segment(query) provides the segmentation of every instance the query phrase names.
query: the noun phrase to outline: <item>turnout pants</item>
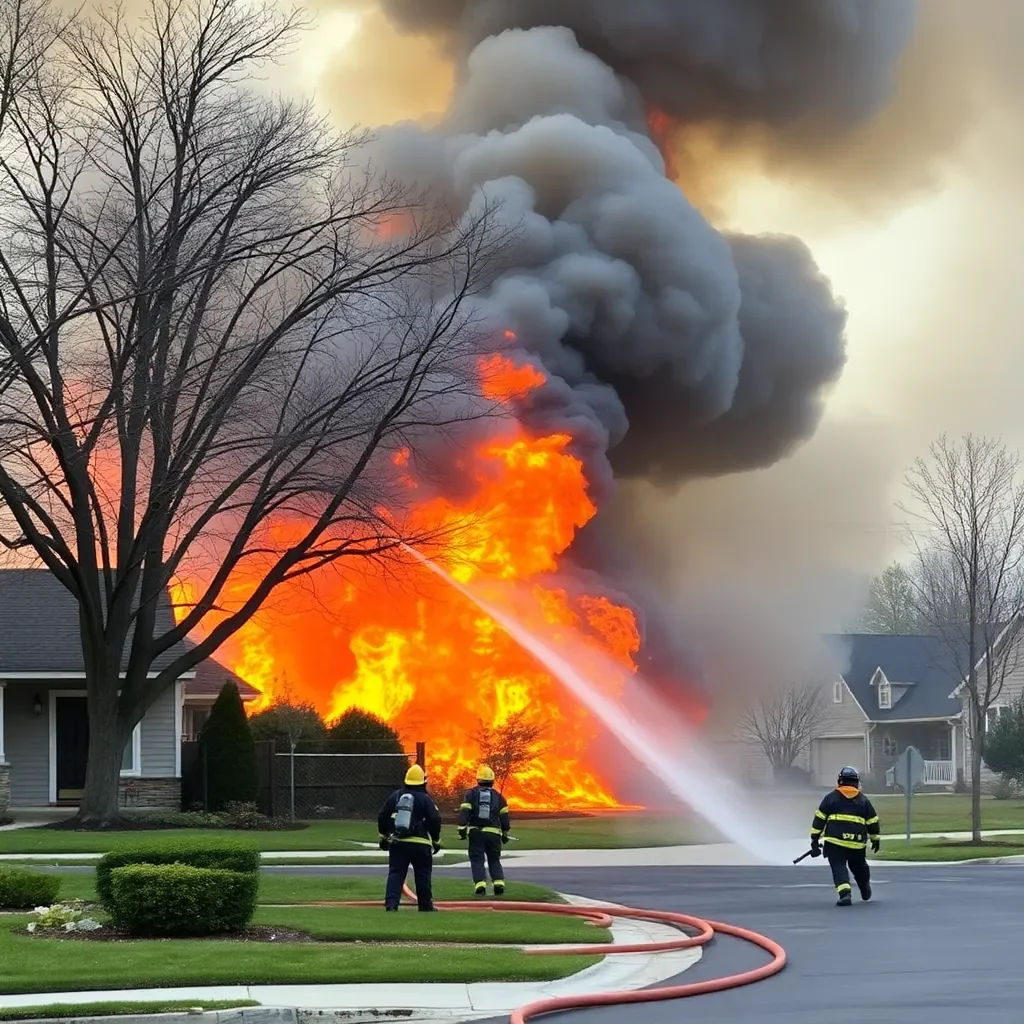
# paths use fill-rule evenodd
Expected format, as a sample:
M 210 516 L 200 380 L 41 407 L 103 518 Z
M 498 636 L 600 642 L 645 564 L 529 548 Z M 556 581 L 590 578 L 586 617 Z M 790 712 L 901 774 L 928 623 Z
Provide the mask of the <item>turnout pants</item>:
M 496 892 L 503 892 L 505 885 L 505 878 L 501 861 L 502 844 L 500 835 L 484 832 L 478 829 L 471 829 L 468 836 L 468 853 L 474 885 L 477 892 L 486 891 L 486 880 L 488 871 Z
M 839 896 L 851 892 L 850 875 L 852 874 L 862 896 L 870 881 L 870 871 L 866 856 L 866 849 L 852 849 L 825 842 L 824 852 L 829 862 L 835 887 Z
M 401 900 L 402 890 L 411 866 L 414 872 L 415 886 L 419 911 L 433 910 L 432 885 L 432 847 L 426 844 L 403 841 L 394 841 L 389 848 L 389 868 L 386 885 L 385 904 L 388 909 L 397 909 Z

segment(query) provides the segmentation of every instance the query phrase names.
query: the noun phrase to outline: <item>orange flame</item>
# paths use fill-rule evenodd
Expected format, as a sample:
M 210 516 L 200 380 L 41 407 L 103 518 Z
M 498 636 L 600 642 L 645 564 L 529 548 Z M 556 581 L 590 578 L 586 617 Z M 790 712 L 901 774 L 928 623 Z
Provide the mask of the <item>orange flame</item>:
M 670 181 L 678 181 L 678 168 L 674 150 L 674 144 L 675 124 L 668 114 L 656 107 L 650 107 L 647 113 L 647 123 L 652 138 L 662 155 L 665 165 L 665 175 Z
M 336 566 L 280 587 L 271 602 L 237 633 L 219 655 L 236 673 L 262 690 L 264 707 L 285 681 L 298 697 L 309 700 L 329 719 L 358 706 L 395 725 L 407 747 L 425 741 L 430 777 L 452 784 L 477 767 L 481 727 L 500 729 L 512 716 L 541 730 L 536 745 L 508 788 L 518 807 L 538 809 L 620 806 L 607 779 L 588 762 L 587 753 L 597 734 L 596 725 L 559 684 L 489 618 L 419 563 L 406 567 L 400 577 L 364 562 Z M 469 460 L 470 492 L 458 498 L 431 497 L 412 508 L 413 528 L 451 539 L 429 554 L 462 582 L 510 581 L 529 588 L 544 627 L 564 631 L 632 671 L 640 640 L 634 614 L 599 593 L 570 593 L 550 576 L 577 532 L 595 514 L 581 460 L 572 453 L 572 437 L 561 433 L 534 437 L 513 420 L 505 432 L 480 445 Z M 512 405 L 546 382 L 544 374 L 534 366 L 517 364 L 504 355 L 491 355 L 479 361 L 480 387 L 486 397 Z M 393 455 L 395 471 L 417 486 L 409 450 Z M 175 598 L 187 604 L 195 588 L 187 579 L 178 585 Z M 615 697 L 623 676 L 596 681 Z M 246 580 L 232 580 L 233 600 L 246 596 Z

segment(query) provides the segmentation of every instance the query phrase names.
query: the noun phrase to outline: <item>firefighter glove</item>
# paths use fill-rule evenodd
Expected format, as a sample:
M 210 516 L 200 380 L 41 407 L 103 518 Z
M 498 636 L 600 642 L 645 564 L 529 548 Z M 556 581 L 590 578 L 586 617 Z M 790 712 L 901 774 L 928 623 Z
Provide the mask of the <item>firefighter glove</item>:
M 460 826 L 458 829 L 458 838 L 461 840 L 466 840 L 468 832 L 468 828 L 464 826 Z
M 379 841 L 379 848 L 383 851 L 387 851 L 389 848 L 389 842 L 387 838 L 382 837 Z
M 811 840 L 811 854 L 812 858 L 820 857 L 822 853 L 818 837 L 814 836 Z
M 509 837 L 507 833 L 502 833 L 501 840 L 503 845 L 509 843 Z
M 880 839 L 876 836 L 874 836 L 870 839 L 872 852 L 876 854 L 880 851 Z
M 432 850 L 435 855 L 440 852 L 442 848 L 441 842 L 434 842 L 432 845 Z

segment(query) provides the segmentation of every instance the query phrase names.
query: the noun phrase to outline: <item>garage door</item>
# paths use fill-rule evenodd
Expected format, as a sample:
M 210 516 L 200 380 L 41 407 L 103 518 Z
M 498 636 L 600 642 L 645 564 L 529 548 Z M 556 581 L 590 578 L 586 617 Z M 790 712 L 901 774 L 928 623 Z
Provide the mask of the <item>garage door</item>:
M 815 783 L 822 786 L 831 786 L 835 784 L 839 770 L 846 765 L 851 765 L 863 771 L 863 766 L 865 747 L 863 737 L 852 737 L 850 738 L 830 738 L 817 740 L 813 742 Z

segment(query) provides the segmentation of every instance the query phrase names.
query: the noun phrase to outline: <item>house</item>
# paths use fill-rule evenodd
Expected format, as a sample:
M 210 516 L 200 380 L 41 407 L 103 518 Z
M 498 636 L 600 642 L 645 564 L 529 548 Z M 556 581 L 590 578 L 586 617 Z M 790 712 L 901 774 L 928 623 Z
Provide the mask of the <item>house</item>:
M 953 693 L 961 679 L 962 661 L 948 644 L 936 636 L 855 634 L 829 638 L 847 650 L 848 669 L 830 685 L 824 716 L 811 743 L 810 769 L 816 785 L 833 785 L 838 769 L 847 764 L 856 765 L 875 787 L 892 784 L 891 770 L 906 747 L 915 746 L 925 758 L 924 785 L 953 787 L 959 778 L 970 777 L 963 771 L 965 750 L 961 703 Z
M 77 604 L 67 590 L 46 569 L 0 570 L 0 807 L 75 806 L 84 785 L 88 740 L 84 668 L 79 636 Z M 180 804 L 182 739 L 202 722 L 222 684 L 229 679 L 239 685 L 244 700 L 253 700 L 259 693 L 211 658 L 185 674 L 156 699 L 136 728 L 123 754 L 121 776 L 122 804 L 148 808 L 177 808 Z M 165 618 L 158 628 L 170 628 L 172 610 L 169 602 L 157 613 Z M 164 666 L 181 651 L 174 649 L 155 663 L 155 671 Z

